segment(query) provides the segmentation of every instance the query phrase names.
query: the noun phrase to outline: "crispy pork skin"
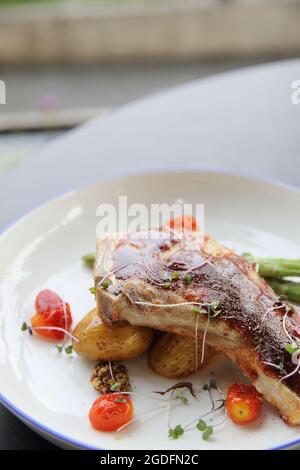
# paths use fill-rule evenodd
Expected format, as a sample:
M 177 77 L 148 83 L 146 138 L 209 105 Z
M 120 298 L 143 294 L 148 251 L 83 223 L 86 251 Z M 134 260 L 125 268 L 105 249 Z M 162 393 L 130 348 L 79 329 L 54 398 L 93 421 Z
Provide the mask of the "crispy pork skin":
M 188 232 L 180 238 L 163 231 L 137 232 L 123 238 L 103 238 L 98 241 L 97 256 L 94 272 L 98 313 L 106 324 L 125 321 L 134 325 L 145 326 L 194 338 L 197 331 L 199 347 L 208 344 L 234 361 L 270 404 L 275 407 L 286 422 L 293 425 L 300 424 L 300 374 L 296 371 L 298 359 L 286 351 L 286 346 L 300 339 L 300 326 L 299 315 L 295 307 L 280 299 L 262 278 L 257 274 L 255 266 L 251 265 L 232 251 L 218 244 L 210 237 L 201 238 L 196 232 Z M 107 283 L 101 284 L 103 280 L 111 280 L 107 288 Z M 214 312 L 209 308 L 214 305 Z

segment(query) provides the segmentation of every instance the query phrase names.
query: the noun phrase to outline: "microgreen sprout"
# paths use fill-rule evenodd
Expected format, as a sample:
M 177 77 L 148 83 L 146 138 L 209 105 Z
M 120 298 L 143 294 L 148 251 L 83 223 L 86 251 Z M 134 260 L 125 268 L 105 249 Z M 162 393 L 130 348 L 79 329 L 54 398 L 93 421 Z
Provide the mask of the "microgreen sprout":
M 180 276 L 178 271 L 173 271 L 171 274 L 171 280 L 173 281 L 178 280 Z
M 184 393 L 183 394 L 182 390 L 177 389 L 175 395 L 176 398 L 180 400 L 183 404 L 187 405 L 188 404 L 188 400 Z
M 286 306 L 286 311 L 284 317 L 283 316 L 282 326 L 286 335 L 292 344 L 296 344 L 295 343 L 293 339 L 289 333 L 287 329 L 286 323 L 287 317 L 288 319 L 289 310 Z
M 219 308 L 219 306 L 220 302 L 216 300 L 210 303 L 205 303 L 193 306 L 192 309 L 195 313 L 207 314 L 210 318 L 215 318 L 222 312 Z
M 67 355 L 71 355 L 73 352 L 73 347 L 74 346 L 70 345 L 65 348 L 65 352 Z
M 193 397 L 195 397 L 196 396 L 194 391 L 192 383 L 190 382 L 182 381 L 184 382 L 179 382 L 170 387 L 163 391 L 154 391 L 154 393 L 161 395 L 165 395 L 170 392 L 172 392 L 175 390 L 177 390 L 183 388 L 187 388 L 190 392 Z
M 187 274 L 183 277 L 183 281 L 184 285 L 190 285 L 192 281 L 192 275 L 188 274 Z
M 28 326 L 26 322 L 23 322 L 23 323 L 21 327 L 21 331 L 23 332 L 28 331 L 28 332 L 31 336 L 33 333 L 32 329 L 29 325 Z
M 205 430 L 207 427 L 207 425 L 205 421 L 203 420 L 199 420 L 197 424 L 196 425 L 197 429 L 201 432 L 205 431 Z
M 92 269 L 94 265 L 96 257 L 95 253 L 89 253 L 91 254 L 87 254 L 82 257 L 83 262 L 87 265 L 86 266 Z
M 188 424 L 183 429 L 187 430 L 196 424 L 196 428 L 202 433 L 203 440 L 207 441 L 213 433 L 214 429 L 212 425 L 208 425 L 205 419 L 209 418 L 211 422 L 213 416 L 220 411 L 225 408 L 226 401 L 225 400 L 221 390 L 218 387 L 215 380 L 210 380 L 210 382 L 203 385 L 203 390 L 208 391 L 212 405 L 210 410 Z M 215 392 L 219 395 L 217 399 L 214 398 Z M 220 424 L 214 424 L 214 427 L 218 426 Z M 216 390 L 213 395 L 212 390 Z
M 147 307 L 160 308 L 176 308 L 190 305 L 192 310 L 196 313 L 202 313 L 207 315 L 207 320 L 203 335 L 202 345 L 201 364 L 204 362 L 205 346 L 206 337 L 209 326 L 210 319 L 214 319 L 221 314 L 221 310 L 219 307 L 220 301 L 216 300 L 209 303 L 203 303 L 187 301 L 188 302 L 175 303 L 163 304 L 141 301 L 136 301 L 132 299 L 128 294 L 127 297 L 130 301 L 136 305 L 139 305 Z M 197 331 L 198 323 L 196 320 L 195 325 L 195 335 L 196 345 L 195 350 L 197 355 Z M 197 364 L 197 357 L 196 359 L 196 366 Z
M 165 289 L 169 289 L 171 287 L 171 283 L 170 282 L 166 282 L 161 286 Z
M 121 386 L 122 385 L 118 382 L 114 383 L 111 387 L 111 390 L 112 392 L 117 391 L 119 391 Z
M 219 308 L 220 301 L 216 300 L 209 303 L 196 305 L 193 306 L 192 309 L 195 313 L 206 314 L 207 316 L 207 320 L 203 335 L 202 344 L 201 363 L 202 365 L 204 361 L 205 349 L 205 344 L 207 332 L 209 327 L 210 319 L 216 318 L 221 312 Z M 198 319 L 197 317 L 195 329 L 196 351 L 196 365 L 197 363 L 197 359 L 198 353 L 197 355 L 198 343 Z
M 277 300 L 278 302 L 287 301 L 289 300 L 287 296 L 285 295 L 279 295 L 277 298 Z
M 211 426 L 207 426 L 207 423 L 203 420 L 200 419 L 196 425 L 197 429 L 201 432 L 202 432 L 202 436 L 203 440 L 207 441 L 213 433 L 213 427 Z
M 298 356 L 298 362 L 296 367 L 293 371 L 281 378 L 279 382 L 283 382 L 283 381 L 288 379 L 294 375 L 299 371 L 300 367 L 300 359 Z
M 288 344 L 285 348 L 285 349 L 288 353 L 292 355 L 292 354 L 298 350 L 299 350 L 299 346 L 294 344 Z
M 103 289 L 107 289 L 109 287 L 112 282 L 110 279 L 105 279 L 107 280 L 103 280 L 100 284 L 101 288 Z
M 176 426 L 174 427 L 176 428 L 169 428 L 169 432 L 168 436 L 173 439 L 177 439 L 184 434 L 184 430 L 180 424 Z
M 28 331 L 28 332 L 31 336 L 33 333 L 32 327 L 29 326 L 29 324 L 28 326 L 26 322 L 23 322 L 22 326 L 21 327 L 21 331 L 23 332 Z
M 284 365 L 281 361 L 279 364 L 275 364 L 270 362 L 265 362 L 265 361 L 262 363 L 271 367 L 273 367 L 279 370 L 281 372 L 279 373 L 285 374 L 287 373 L 285 367 L 284 369 Z
M 278 298 L 277 299 L 273 306 L 268 309 L 267 310 L 262 317 L 262 322 L 265 320 L 269 313 L 279 310 L 285 309 L 287 314 L 289 313 L 289 309 L 287 304 L 284 304 L 282 300 Z M 284 321 L 285 323 L 285 318 Z M 284 325 L 283 326 L 284 328 Z
M 205 308 L 197 306 L 193 306 L 192 309 L 192 311 L 196 313 L 207 314 L 207 310 Z
M 212 426 L 208 426 L 205 430 L 202 435 L 203 440 L 205 441 L 209 440 L 209 439 L 213 433 L 213 428 Z
M 71 355 L 73 352 L 73 347 L 74 346 L 70 345 L 65 348 L 61 345 L 56 345 L 56 350 L 57 348 L 58 353 L 62 353 L 64 350 L 67 355 Z

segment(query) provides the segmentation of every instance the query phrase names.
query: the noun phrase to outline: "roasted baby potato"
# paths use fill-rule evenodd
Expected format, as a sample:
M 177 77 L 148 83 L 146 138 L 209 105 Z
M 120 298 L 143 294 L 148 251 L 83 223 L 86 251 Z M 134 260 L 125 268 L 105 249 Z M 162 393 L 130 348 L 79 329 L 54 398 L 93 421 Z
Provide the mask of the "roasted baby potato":
M 149 352 L 149 365 L 152 370 L 165 377 L 172 378 L 181 378 L 186 377 L 192 374 L 196 371 L 195 342 L 194 338 L 180 336 L 175 334 L 167 333 L 159 336 L 156 340 Z M 212 362 L 218 355 L 210 346 L 205 345 L 205 353 L 203 365 L 201 363 L 201 359 L 202 347 L 201 342 L 198 346 L 198 352 L 197 369 L 203 368 Z
M 72 334 L 79 339 L 79 343 L 73 340 L 73 347 L 77 354 L 87 359 L 95 361 L 109 361 L 117 360 L 121 361 L 134 358 L 145 352 L 151 345 L 154 335 L 154 331 L 148 328 L 135 326 L 128 324 L 108 326 L 104 324 L 97 314 L 94 308 L 78 323 Z

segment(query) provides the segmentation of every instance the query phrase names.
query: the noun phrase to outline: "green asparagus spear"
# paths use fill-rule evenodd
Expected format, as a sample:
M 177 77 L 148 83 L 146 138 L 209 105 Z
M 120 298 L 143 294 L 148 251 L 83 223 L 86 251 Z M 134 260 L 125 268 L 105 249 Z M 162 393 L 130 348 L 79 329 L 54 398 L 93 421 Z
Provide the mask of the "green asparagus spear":
M 277 294 L 281 296 L 286 296 L 290 301 L 300 303 L 300 283 L 290 281 L 271 279 L 266 279 L 267 281 Z
M 256 263 L 258 266 L 259 274 L 263 277 L 268 278 L 272 278 L 281 279 L 285 277 L 296 276 L 300 276 L 300 259 L 269 258 L 260 258 L 262 257 L 255 258 L 251 253 L 246 253 L 243 255 L 247 261 L 251 263 Z
M 95 253 L 91 253 L 83 256 L 82 259 L 86 265 L 88 267 L 92 269 L 93 269 L 95 261 L 96 256 Z

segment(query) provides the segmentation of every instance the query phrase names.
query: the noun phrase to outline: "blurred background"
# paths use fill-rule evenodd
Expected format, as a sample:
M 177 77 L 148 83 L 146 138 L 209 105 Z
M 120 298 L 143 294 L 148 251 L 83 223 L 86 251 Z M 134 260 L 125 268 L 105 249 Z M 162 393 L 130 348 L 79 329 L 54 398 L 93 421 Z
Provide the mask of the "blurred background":
M 298 57 L 300 53 L 300 0 L 0 0 L 0 79 L 6 83 L 6 105 L 0 105 L 0 175 L 10 171 L 19 162 L 27 158 L 53 138 L 96 115 L 104 114 L 128 102 L 181 83 L 229 70 L 291 57 Z

